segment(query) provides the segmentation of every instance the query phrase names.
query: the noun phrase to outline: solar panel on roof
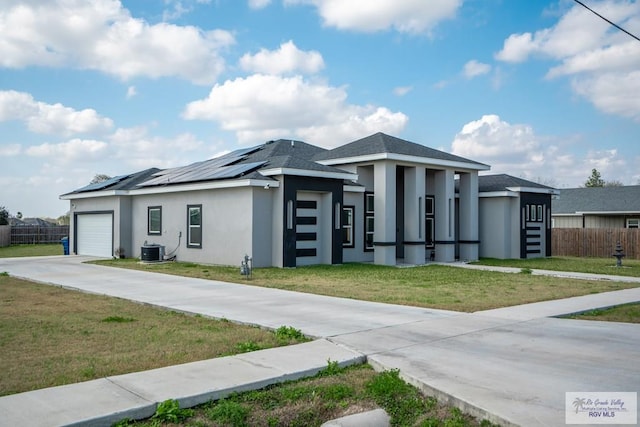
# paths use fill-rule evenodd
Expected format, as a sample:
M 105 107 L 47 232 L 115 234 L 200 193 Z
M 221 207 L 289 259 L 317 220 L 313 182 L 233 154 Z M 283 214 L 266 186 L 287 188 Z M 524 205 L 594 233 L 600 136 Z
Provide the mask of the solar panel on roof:
M 94 191 L 106 188 L 111 186 L 129 177 L 131 175 L 123 175 L 115 177 L 99 182 L 90 184 L 75 191 L 79 192 Z
M 176 173 L 171 173 L 155 177 L 138 185 L 146 187 L 150 186 L 203 181 L 221 179 L 227 179 L 237 177 L 259 167 L 265 163 L 265 161 L 246 163 L 242 163 L 234 165 L 228 165 L 228 159 L 221 161 L 213 161 L 218 159 L 212 159 L 211 161 L 203 162 L 191 170 L 183 170 Z
M 254 162 L 234 165 L 221 167 L 218 171 L 209 177 L 208 179 L 222 179 L 233 178 L 241 175 L 249 171 L 257 168 L 265 163 L 265 161 L 258 162 Z

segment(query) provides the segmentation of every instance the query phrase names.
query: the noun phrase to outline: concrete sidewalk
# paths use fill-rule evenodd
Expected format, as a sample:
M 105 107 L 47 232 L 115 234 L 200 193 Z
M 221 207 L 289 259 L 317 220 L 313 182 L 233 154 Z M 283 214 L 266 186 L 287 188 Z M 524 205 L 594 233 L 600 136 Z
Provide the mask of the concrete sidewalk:
M 539 275 L 563 278 L 567 278 L 585 280 L 605 280 L 640 284 L 640 277 L 623 276 L 614 274 L 617 268 L 612 266 L 612 274 L 599 274 L 575 272 L 567 272 L 550 270 L 536 269 L 531 270 L 531 275 Z M 522 269 L 514 267 L 491 266 L 475 264 L 471 264 L 464 262 L 456 262 L 452 263 L 440 263 L 443 265 L 461 268 L 489 271 L 494 271 L 506 273 L 521 273 Z
M 82 264 L 82 257 L 53 257 L 49 258 L 0 260 L 0 269 L 16 276 L 201 314 L 269 327 L 292 326 L 309 335 L 327 338 L 310 344 L 322 346 L 309 354 L 301 353 L 292 357 L 302 362 L 293 369 L 320 369 L 326 366 L 327 353 L 344 350 L 330 359 L 350 363 L 365 355 L 370 363 L 379 369 L 399 369 L 402 376 L 415 385 L 477 416 L 505 425 L 546 426 L 564 425 L 565 416 L 565 391 L 639 391 L 640 377 L 640 325 L 557 319 L 546 317 L 640 300 L 638 289 L 633 289 L 470 314 L 373 303 L 232 284 Z M 178 374 L 169 376 L 158 375 L 155 380 L 171 389 L 199 387 L 204 394 L 217 390 L 218 373 L 199 385 L 188 375 Z M 156 402 L 172 393 L 151 397 L 136 390 L 149 391 L 156 387 L 153 379 L 145 386 L 145 373 L 131 374 L 143 384 L 124 388 L 144 397 L 144 402 Z M 37 402 L 21 396 L 50 392 L 39 391 L 0 398 L 0 414 L 23 398 L 25 411 Z M 73 392 L 66 406 L 59 387 L 57 408 L 67 416 L 75 414 Z M 276 364 L 281 352 L 293 347 L 265 351 L 261 365 Z M 21 425 L 21 419 L 0 419 L 0 425 Z M 81 404 L 87 408 L 100 405 L 85 397 Z M 64 388 L 81 390 L 87 383 Z
M 269 385 L 314 375 L 326 367 L 328 359 L 344 366 L 364 362 L 365 358 L 360 354 L 324 340 L 317 340 L 312 342 L 173 366 L 90 381 L 0 397 L 0 425 L 9 427 L 22 426 L 39 427 L 80 425 L 95 426 L 109 426 L 125 418 L 140 419 L 152 417 L 158 404 L 168 399 L 177 399 L 182 407 L 190 407 L 216 399 L 224 398 L 232 393 L 263 388 Z

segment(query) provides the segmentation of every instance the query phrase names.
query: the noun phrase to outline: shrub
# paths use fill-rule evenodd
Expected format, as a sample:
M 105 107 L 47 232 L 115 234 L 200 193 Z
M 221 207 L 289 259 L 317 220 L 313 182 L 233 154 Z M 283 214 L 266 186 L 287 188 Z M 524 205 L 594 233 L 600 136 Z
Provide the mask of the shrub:
M 194 415 L 194 411 L 190 409 L 186 409 L 180 408 L 178 400 L 170 399 L 159 404 L 154 415 L 153 415 L 152 419 L 164 422 L 178 423 Z

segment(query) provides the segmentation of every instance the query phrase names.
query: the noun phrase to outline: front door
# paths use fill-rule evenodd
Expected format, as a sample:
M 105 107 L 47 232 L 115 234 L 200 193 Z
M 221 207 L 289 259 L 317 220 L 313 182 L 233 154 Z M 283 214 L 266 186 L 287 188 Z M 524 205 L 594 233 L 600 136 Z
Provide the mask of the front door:
M 298 191 L 297 195 L 296 208 L 296 266 L 310 265 L 327 263 L 331 263 L 331 222 L 330 202 L 325 199 L 330 198 L 330 194 L 323 193 Z M 326 211 L 328 206 L 329 212 Z

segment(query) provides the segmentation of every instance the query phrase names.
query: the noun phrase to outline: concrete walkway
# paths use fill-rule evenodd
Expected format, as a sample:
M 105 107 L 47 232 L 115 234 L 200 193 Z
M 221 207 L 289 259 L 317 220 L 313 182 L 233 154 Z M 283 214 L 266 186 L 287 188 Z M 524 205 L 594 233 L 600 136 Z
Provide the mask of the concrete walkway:
M 640 283 L 640 277 L 623 276 L 612 274 L 598 274 L 575 272 L 566 272 L 550 270 L 536 269 L 531 269 L 531 275 L 541 275 L 562 278 L 566 278 L 586 280 L 605 280 L 630 283 Z M 514 267 L 489 266 L 485 265 L 471 264 L 464 262 L 456 262 L 452 263 L 440 263 L 443 265 L 471 269 L 489 271 L 495 271 L 507 273 L 521 273 L 522 269 Z M 612 265 L 612 273 L 615 273 L 616 267 Z
M 273 328 L 285 325 L 301 329 L 306 334 L 320 339 L 312 343 L 207 361 L 25 393 L 0 398 L 0 426 L 25 425 L 25 420 L 42 419 L 42 426 L 82 424 L 92 420 L 91 425 L 107 425 L 117 418 L 148 415 L 158 402 L 172 397 L 193 404 L 215 397 L 231 387 L 247 389 L 316 372 L 326 366 L 327 358 L 344 364 L 357 363 L 365 356 L 374 367 L 381 369 L 399 369 L 404 379 L 474 415 L 505 425 L 542 426 L 565 425 L 565 392 L 604 391 L 638 392 L 640 384 L 640 325 L 556 319 L 547 317 L 640 300 L 640 288 L 469 314 L 366 302 L 211 281 L 81 264 L 87 258 L 71 256 L 30 259 L 0 259 L 0 270 L 15 276 L 190 312 Z

